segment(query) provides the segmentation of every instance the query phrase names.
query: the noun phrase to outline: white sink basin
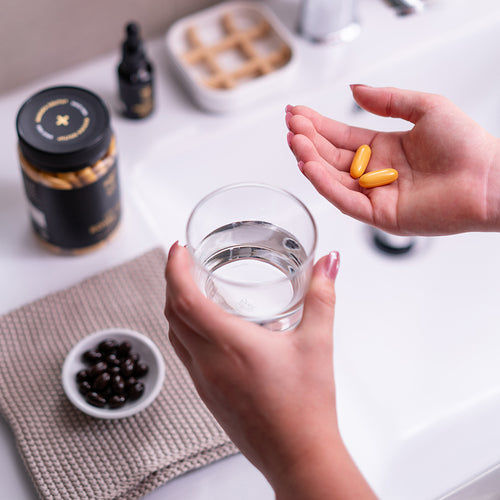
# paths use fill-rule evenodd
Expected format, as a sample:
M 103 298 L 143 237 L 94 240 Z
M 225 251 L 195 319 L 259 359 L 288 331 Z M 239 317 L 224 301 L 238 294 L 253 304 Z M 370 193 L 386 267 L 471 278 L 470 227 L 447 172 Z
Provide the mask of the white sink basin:
M 386 8 L 382 25 L 370 25 L 371 6 L 364 2 L 363 35 L 348 47 L 329 49 L 299 45 L 303 57 L 294 86 L 263 102 L 261 107 L 232 116 L 207 115 L 194 110 L 190 116 L 177 122 L 177 129 L 162 136 L 134 168 L 133 183 L 137 196 L 166 246 L 178 239 L 184 242 L 184 229 L 189 212 L 202 196 L 221 185 L 239 181 L 261 181 L 285 187 L 308 204 L 317 221 L 320 235 L 318 256 L 336 248 L 341 254 L 335 333 L 335 361 L 340 422 L 345 441 L 360 467 L 382 500 L 417 500 L 443 498 L 455 489 L 452 499 L 479 498 L 473 494 L 465 496 L 463 485 L 489 499 L 500 490 L 500 480 L 485 474 L 500 463 L 500 306 L 500 234 L 475 234 L 419 239 L 413 253 L 397 256 L 384 255 L 373 246 L 367 227 L 343 215 L 321 198 L 299 172 L 285 140 L 284 105 L 304 103 L 336 118 L 357 125 L 389 130 L 408 126 L 398 120 L 383 119 L 355 109 L 348 86 L 349 82 L 396 86 L 441 93 L 449 97 L 492 133 L 500 137 L 500 67 L 497 60 L 500 43 L 500 8 L 491 1 L 477 2 L 477 10 L 487 4 L 495 9 L 478 20 L 467 22 L 467 5 L 457 0 L 456 12 L 450 2 L 438 3 L 416 19 L 398 19 Z M 382 57 L 375 59 L 374 36 Z M 325 71 L 324 61 L 330 61 L 332 71 Z

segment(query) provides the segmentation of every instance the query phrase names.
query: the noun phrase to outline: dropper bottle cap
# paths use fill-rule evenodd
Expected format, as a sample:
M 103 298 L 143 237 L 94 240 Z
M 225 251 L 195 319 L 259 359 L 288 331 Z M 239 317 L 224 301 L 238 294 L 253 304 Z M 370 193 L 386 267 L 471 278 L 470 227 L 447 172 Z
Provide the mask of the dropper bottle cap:
M 145 62 L 145 53 L 142 40 L 140 36 L 140 32 L 138 24 L 134 22 L 131 22 L 126 25 L 126 38 L 122 45 L 122 55 L 123 59 L 122 63 L 127 67 L 129 71 L 136 71 L 140 65 Z

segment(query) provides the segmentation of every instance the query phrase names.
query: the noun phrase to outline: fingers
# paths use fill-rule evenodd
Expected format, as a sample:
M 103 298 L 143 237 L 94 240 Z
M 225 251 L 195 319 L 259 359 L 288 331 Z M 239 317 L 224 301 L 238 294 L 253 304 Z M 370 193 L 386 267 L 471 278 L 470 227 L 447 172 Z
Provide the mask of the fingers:
M 329 160 L 322 155 L 318 150 L 314 142 L 307 135 L 297 134 L 289 138 L 290 147 L 297 160 L 304 163 L 311 162 L 316 162 L 322 165 L 326 169 L 331 171 L 332 175 L 336 177 L 339 181 L 338 171 L 344 171 L 348 170 L 349 162 L 342 158 L 342 156 L 338 150 L 331 154 L 332 158 L 334 155 L 336 159 Z
M 354 151 L 362 144 L 370 145 L 377 132 L 368 129 L 353 127 L 329 118 L 305 106 L 287 106 L 286 123 L 293 134 L 305 134 L 315 145 L 322 156 L 327 160 L 332 154 L 332 150 L 328 143 L 339 149 Z M 430 108 L 436 105 L 436 101 L 443 98 L 434 94 L 387 87 L 381 88 L 362 85 L 352 85 L 351 89 L 355 100 L 365 110 L 381 116 L 400 118 L 415 124 Z M 333 151 L 332 160 L 338 160 L 339 152 Z M 347 158 L 345 156 L 338 163 L 344 164 Z
M 228 313 L 212 302 L 200 291 L 191 274 L 191 259 L 186 248 L 175 244 L 170 251 L 165 273 L 167 281 L 166 316 L 169 321 L 174 327 L 174 331 L 181 343 L 190 351 L 190 336 L 195 335 L 202 338 L 209 343 L 220 341 L 224 342 L 227 339 L 237 339 L 239 330 L 243 321 L 237 317 Z
M 303 331 L 314 341 L 314 336 L 321 335 L 330 335 L 333 328 L 335 301 L 335 281 L 339 268 L 340 260 L 338 252 L 333 252 L 317 261 L 314 268 L 309 289 L 304 302 L 304 307 L 302 320 L 298 330 Z
M 211 324 L 210 320 L 215 316 L 212 310 L 216 306 L 207 299 L 199 289 L 192 276 L 191 267 L 191 261 L 187 249 L 175 243 L 170 250 L 165 273 L 167 284 L 167 290 L 166 313 L 167 317 L 173 316 L 174 320 L 177 317 L 181 318 L 184 323 L 196 331 L 201 330 L 206 326 Z M 203 321 L 199 318 L 206 314 L 208 321 Z
M 292 132 L 296 134 L 303 134 L 309 137 L 316 145 L 319 151 L 323 153 L 324 149 L 319 141 L 320 136 L 326 141 L 336 148 L 350 152 L 354 152 L 361 144 L 371 144 L 376 132 L 371 130 L 357 127 L 353 127 L 324 116 L 313 110 L 305 106 L 287 106 L 287 124 Z M 307 132 L 312 130 L 305 125 L 305 121 L 308 121 L 317 135 L 311 135 Z M 346 156 L 342 161 L 348 161 L 352 160 L 352 156 Z
M 196 353 L 205 351 L 210 347 L 211 339 L 203 334 L 204 330 L 199 328 L 196 312 L 203 311 L 204 296 L 198 289 L 191 276 L 190 261 L 186 249 L 179 246 L 177 241 L 170 250 L 165 273 L 167 284 L 165 315 L 169 324 L 169 339 L 177 355 L 191 373 L 193 366 L 193 357 Z
M 416 123 L 422 116 L 426 112 L 434 105 L 435 101 L 439 97 L 432 94 L 394 88 L 380 88 L 363 85 L 351 85 L 354 99 L 365 110 L 381 116 L 399 118 L 403 119 L 412 123 Z
M 297 157 L 301 159 L 300 167 L 302 172 L 320 194 L 343 212 L 363 222 L 371 223 L 373 218 L 373 207 L 370 198 L 362 192 L 358 181 L 350 176 L 348 166 L 345 171 L 340 171 L 328 164 L 318 153 L 311 141 L 306 137 L 302 135 L 292 137 L 291 146 Z
M 311 121 L 304 116 L 300 115 L 293 116 L 291 113 L 287 113 L 286 121 L 291 133 L 289 138 L 292 151 L 295 151 L 292 145 L 293 137 L 302 135 L 308 138 L 319 156 L 324 160 L 337 168 L 344 169 L 352 160 L 353 152 L 338 148 L 329 140 L 319 133 Z

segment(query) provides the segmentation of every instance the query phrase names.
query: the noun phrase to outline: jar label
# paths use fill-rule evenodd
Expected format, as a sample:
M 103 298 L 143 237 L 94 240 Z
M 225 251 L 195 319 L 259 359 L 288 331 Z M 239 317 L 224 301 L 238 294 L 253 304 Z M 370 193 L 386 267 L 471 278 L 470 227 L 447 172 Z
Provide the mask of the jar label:
M 31 221 L 35 232 L 40 238 L 57 247 L 68 250 L 85 248 L 100 242 L 110 235 L 118 225 L 120 219 L 121 211 L 117 164 L 116 160 L 105 174 L 94 182 L 85 186 L 71 189 L 58 189 L 46 186 L 33 180 L 22 170 L 25 190 L 30 206 Z
M 51 100 L 39 108 L 34 118 L 35 122 L 34 129 L 44 138 L 52 141 L 61 142 L 67 142 L 78 138 L 84 134 L 89 128 L 91 118 L 88 109 L 82 103 L 75 99 L 63 98 Z
M 124 108 L 123 111 L 126 116 L 133 118 L 143 118 L 149 115 L 153 110 L 153 88 L 151 84 L 135 84 L 135 85 L 120 81 L 120 97 Z

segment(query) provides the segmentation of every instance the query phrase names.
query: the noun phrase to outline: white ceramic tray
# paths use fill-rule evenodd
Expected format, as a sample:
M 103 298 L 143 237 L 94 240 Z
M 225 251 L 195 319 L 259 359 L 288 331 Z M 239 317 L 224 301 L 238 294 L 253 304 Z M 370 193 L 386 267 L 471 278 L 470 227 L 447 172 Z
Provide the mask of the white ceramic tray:
M 166 35 L 166 46 L 171 60 L 183 83 L 196 102 L 203 108 L 210 111 L 221 112 L 233 111 L 254 102 L 263 96 L 283 88 L 295 64 L 295 54 L 291 35 L 271 10 L 264 5 L 254 2 L 242 2 L 235 1 L 220 4 L 179 20 L 171 26 Z

